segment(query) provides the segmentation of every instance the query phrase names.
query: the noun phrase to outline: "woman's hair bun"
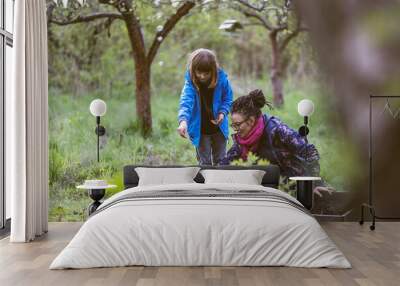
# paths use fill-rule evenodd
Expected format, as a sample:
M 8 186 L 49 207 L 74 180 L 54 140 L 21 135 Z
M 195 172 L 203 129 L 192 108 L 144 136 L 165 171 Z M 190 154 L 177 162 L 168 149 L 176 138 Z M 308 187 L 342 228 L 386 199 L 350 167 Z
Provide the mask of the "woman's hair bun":
M 272 110 L 271 102 L 267 101 L 261 89 L 256 89 L 247 94 L 248 95 L 238 97 L 233 103 L 231 113 L 240 113 L 247 117 L 253 116 L 258 118 L 262 113 L 262 109 L 266 104 Z
M 266 99 L 261 89 L 255 89 L 248 94 L 249 99 L 251 100 L 254 106 L 260 109 L 262 109 L 267 103 Z

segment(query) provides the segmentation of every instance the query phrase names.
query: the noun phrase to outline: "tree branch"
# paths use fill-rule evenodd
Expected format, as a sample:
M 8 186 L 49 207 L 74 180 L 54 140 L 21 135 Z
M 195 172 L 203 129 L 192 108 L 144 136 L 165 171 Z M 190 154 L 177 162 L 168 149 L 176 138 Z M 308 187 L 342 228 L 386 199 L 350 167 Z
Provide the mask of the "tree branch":
M 291 40 L 298 36 L 299 33 L 308 30 L 306 27 L 302 27 L 301 25 L 301 21 L 298 21 L 297 25 L 296 30 L 295 30 L 290 34 L 284 38 L 284 39 L 279 47 L 279 51 L 282 53 L 285 49 Z
M 260 23 L 256 22 L 249 22 L 247 23 L 242 23 L 241 22 L 242 26 L 246 27 L 247 26 L 260 26 L 264 27 L 264 25 Z
M 85 22 L 89 22 L 94 20 L 107 18 L 108 19 L 123 19 L 122 15 L 120 13 L 110 12 L 98 12 L 93 14 L 85 15 L 78 15 L 75 17 L 71 19 L 65 20 L 60 20 L 54 19 L 52 16 L 48 22 L 63 26 L 66 25 Z
M 135 10 L 135 4 L 136 2 L 132 0 L 98 0 L 99 3 L 104 4 L 110 5 L 117 9 L 122 15 L 131 13 L 132 12 Z
M 278 19 L 278 25 L 274 25 L 265 17 L 262 15 L 274 10 L 279 12 L 280 8 L 276 6 L 266 6 L 267 2 L 263 2 L 262 5 L 258 6 L 252 4 L 246 0 L 236 0 L 235 2 L 240 4 L 233 5 L 233 8 L 249 18 L 253 18 L 259 21 L 265 28 L 271 32 L 279 32 L 283 30 L 287 29 L 287 23 L 282 23 L 282 17 L 279 13 L 275 13 Z
M 254 5 L 253 5 L 246 0 L 236 0 L 236 1 L 245 6 L 248 8 L 249 8 L 256 11 L 261 12 L 265 9 L 266 2 L 263 2 L 261 6 L 259 7 L 258 7 Z
M 189 13 L 190 10 L 195 6 L 195 2 L 193 1 L 188 1 L 178 8 L 178 9 L 165 23 L 162 30 L 158 32 L 157 32 L 147 55 L 148 63 L 151 64 L 155 57 L 160 46 L 162 41 L 166 38 L 170 31 L 172 30 L 182 17 Z
M 132 48 L 133 56 L 134 56 L 135 64 L 139 65 L 142 64 L 146 64 L 146 49 L 144 40 L 144 36 L 142 30 L 141 25 L 138 18 L 136 14 L 132 11 L 133 12 L 124 14 L 124 18 L 128 32 L 128 36 L 129 36 Z
M 241 11 L 246 17 L 250 18 L 254 18 L 261 22 L 262 25 L 266 28 L 271 31 L 274 30 L 274 27 L 265 19 L 260 15 L 254 12 L 252 12 L 245 10 L 241 10 Z

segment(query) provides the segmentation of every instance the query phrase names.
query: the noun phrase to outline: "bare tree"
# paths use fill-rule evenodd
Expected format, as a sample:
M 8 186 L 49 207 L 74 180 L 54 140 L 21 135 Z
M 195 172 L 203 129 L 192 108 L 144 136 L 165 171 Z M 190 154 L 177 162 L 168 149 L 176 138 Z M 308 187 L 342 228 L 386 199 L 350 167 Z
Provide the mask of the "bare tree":
M 52 0 L 48 2 L 48 23 L 60 25 L 67 25 L 95 21 L 105 21 L 106 26 L 110 26 L 115 20 L 121 20 L 125 22 L 132 50 L 133 59 L 135 64 L 135 72 L 136 86 L 135 90 L 136 102 L 136 112 L 141 134 L 145 137 L 149 136 L 152 132 L 151 97 L 151 65 L 162 43 L 175 26 L 195 5 L 195 1 L 144 1 L 122 0 L 85 0 L 72 0 L 58 1 Z M 152 5 L 157 8 L 164 6 L 170 8 L 176 8 L 172 14 L 167 18 L 162 26 L 157 27 L 157 30 L 149 47 L 145 46 L 145 37 L 137 8 L 139 4 Z
M 270 76 L 273 93 L 273 102 L 274 106 L 278 107 L 282 106 L 284 102 L 282 76 L 282 55 L 290 42 L 292 40 L 301 32 L 307 30 L 303 25 L 301 18 L 296 16 L 290 0 L 264 1 L 234 0 L 231 5 L 236 10 L 240 12 L 248 18 L 252 20 L 251 25 L 258 25 L 263 27 L 268 30 L 268 34 L 272 52 L 271 55 L 271 61 Z

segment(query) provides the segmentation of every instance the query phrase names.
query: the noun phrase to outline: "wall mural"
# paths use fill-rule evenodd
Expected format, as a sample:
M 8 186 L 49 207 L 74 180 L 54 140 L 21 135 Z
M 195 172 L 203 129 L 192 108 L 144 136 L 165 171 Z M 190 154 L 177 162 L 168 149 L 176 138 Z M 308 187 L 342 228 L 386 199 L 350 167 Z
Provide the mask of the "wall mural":
M 161 165 L 234 165 L 273 164 L 279 166 L 281 174 L 280 189 L 294 195 L 298 181 L 289 177 L 321 177 L 313 182 L 314 198 L 313 213 L 345 217 L 350 209 L 347 204 L 351 191 L 350 178 L 360 176 L 360 168 L 356 163 L 358 152 L 339 125 L 340 120 L 333 106 L 334 96 L 328 85 L 326 76 L 320 72 L 307 28 L 290 7 L 290 1 L 277 2 L 274 9 L 244 5 L 234 1 L 225 4 L 172 1 L 172 5 L 159 1 L 94 1 L 48 1 L 49 91 L 50 221 L 81 221 L 87 216 L 87 207 L 91 201 L 85 190 L 75 188 L 86 180 L 101 179 L 117 187 L 106 190 L 107 197 L 123 189 L 122 168 L 128 164 Z

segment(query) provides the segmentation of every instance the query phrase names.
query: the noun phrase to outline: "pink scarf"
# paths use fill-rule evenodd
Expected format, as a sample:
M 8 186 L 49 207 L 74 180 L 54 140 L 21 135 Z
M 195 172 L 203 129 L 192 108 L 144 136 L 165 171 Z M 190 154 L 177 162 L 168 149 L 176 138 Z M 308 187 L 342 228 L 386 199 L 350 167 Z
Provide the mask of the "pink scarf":
M 260 139 L 263 133 L 264 129 L 264 119 L 262 115 L 260 115 L 255 124 L 247 136 L 243 138 L 241 137 L 237 134 L 235 134 L 235 138 L 238 143 L 242 148 L 241 158 L 245 161 L 247 160 L 248 154 L 251 150 L 252 151 L 256 150 Z

